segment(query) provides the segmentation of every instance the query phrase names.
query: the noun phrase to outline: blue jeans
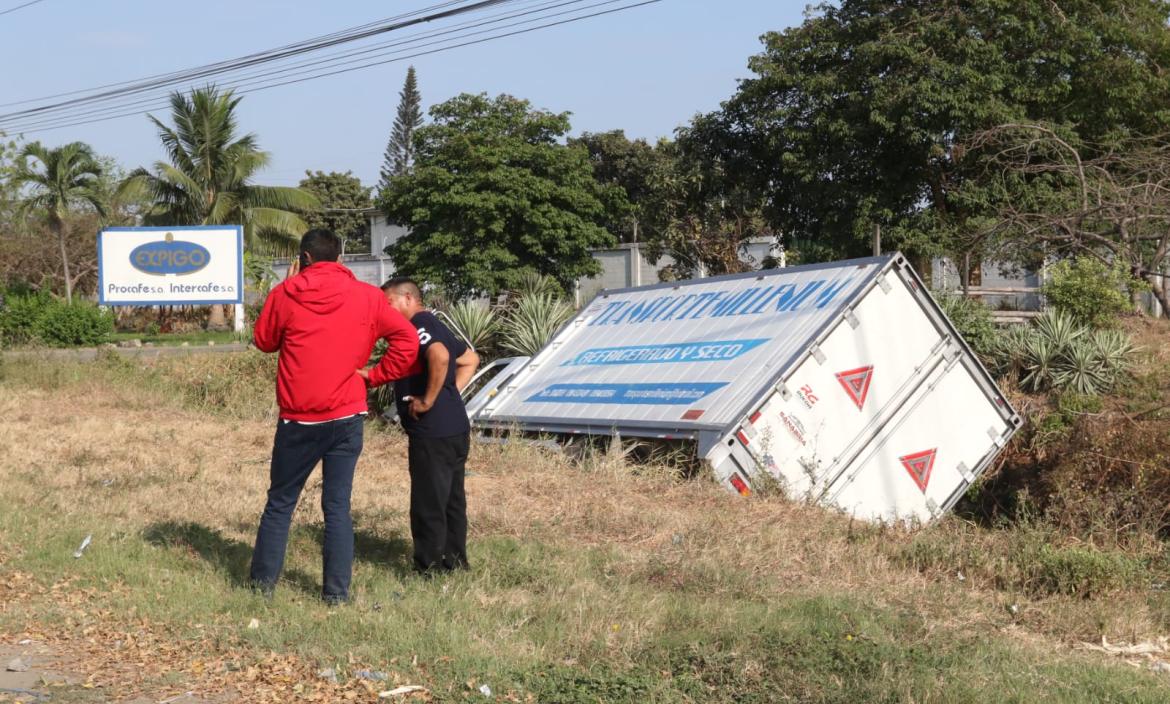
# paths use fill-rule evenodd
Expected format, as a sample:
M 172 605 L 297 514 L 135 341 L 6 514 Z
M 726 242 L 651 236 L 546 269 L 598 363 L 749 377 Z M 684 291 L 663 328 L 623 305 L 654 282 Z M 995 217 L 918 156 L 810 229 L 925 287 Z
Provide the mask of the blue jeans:
M 319 460 L 323 467 L 322 506 L 325 524 L 323 544 L 323 599 L 344 600 L 348 598 L 354 550 L 350 503 L 355 466 L 363 447 L 363 417 L 357 416 L 317 425 L 305 425 L 279 420 L 274 441 L 266 506 L 260 522 L 250 572 L 252 584 L 264 589 L 274 589 L 283 567 L 291 518 L 305 483 Z

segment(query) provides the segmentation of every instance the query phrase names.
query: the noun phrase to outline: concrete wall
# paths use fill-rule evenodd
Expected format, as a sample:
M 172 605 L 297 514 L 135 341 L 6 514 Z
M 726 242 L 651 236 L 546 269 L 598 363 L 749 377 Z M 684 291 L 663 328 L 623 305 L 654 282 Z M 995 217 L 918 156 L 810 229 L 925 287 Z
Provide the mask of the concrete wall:
M 990 288 L 1039 288 L 1043 283 L 1041 273 L 1024 269 L 1016 265 L 1001 262 L 989 261 L 980 266 L 980 280 L 976 286 Z M 1003 294 L 980 296 L 981 300 L 992 310 L 1040 311 L 1042 306 L 1041 297 L 1037 292 L 1017 294 Z M 958 268 L 949 258 L 934 258 L 931 267 L 931 287 L 936 290 L 961 290 L 961 281 Z
M 357 279 L 374 285 L 379 286 L 392 276 L 394 271 L 391 260 L 384 257 L 375 257 L 368 255 L 347 255 L 343 256 L 342 261 L 354 274 Z M 273 260 L 273 271 L 277 281 L 283 280 L 289 265 L 289 260 L 286 258 Z
M 597 277 L 584 277 L 579 280 L 575 297 L 577 305 L 583 305 L 604 289 L 610 290 L 659 283 L 659 270 L 675 262 L 672 257 L 665 255 L 652 264 L 646 257 L 641 243 L 622 244 L 615 248 L 594 251 L 593 256 L 601 265 L 602 271 Z M 407 234 L 406 228 L 388 223 L 383 215 L 376 211 L 369 211 L 372 253 L 347 252 L 342 259 L 343 263 L 352 270 L 358 279 L 377 286 L 394 275 L 395 269 L 392 260 L 383 254 L 384 248 Z M 773 239 L 761 239 L 748 242 L 744 247 L 743 260 L 754 268 L 758 268 L 767 256 L 775 256 Z M 277 280 L 283 280 L 290 260 L 284 258 L 273 261 L 273 271 Z
M 640 243 L 622 244 L 617 248 L 593 251 L 593 256 L 602 264 L 602 273 L 595 277 L 583 278 L 578 282 L 577 301 L 579 306 L 585 304 L 602 290 L 612 290 L 659 283 L 659 271 L 676 261 L 668 255 L 664 255 L 651 264 Z M 746 244 L 742 256 L 743 260 L 753 268 L 759 268 L 766 258 L 780 256 L 772 239 L 752 240 Z
M 371 253 L 375 256 L 382 256 L 384 248 L 407 234 L 407 229 L 401 226 L 388 223 L 384 215 L 374 211 L 370 216 L 371 240 Z

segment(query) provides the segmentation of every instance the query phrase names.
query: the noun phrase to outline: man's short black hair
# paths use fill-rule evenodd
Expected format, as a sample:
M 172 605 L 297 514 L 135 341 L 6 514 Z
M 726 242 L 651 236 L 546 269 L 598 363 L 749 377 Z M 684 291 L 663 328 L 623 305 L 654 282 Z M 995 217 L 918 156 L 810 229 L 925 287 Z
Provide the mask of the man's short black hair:
M 299 249 L 300 253 L 308 253 L 314 262 L 334 262 L 338 260 L 341 254 L 342 246 L 340 238 L 331 230 L 318 228 L 309 230 L 302 236 Z
M 396 290 L 404 289 L 406 293 L 413 295 L 417 300 L 422 301 L 421 289 L 416 281 L 408 277 L 393 277 L 385 282 L 380 288 L 385 292 Z

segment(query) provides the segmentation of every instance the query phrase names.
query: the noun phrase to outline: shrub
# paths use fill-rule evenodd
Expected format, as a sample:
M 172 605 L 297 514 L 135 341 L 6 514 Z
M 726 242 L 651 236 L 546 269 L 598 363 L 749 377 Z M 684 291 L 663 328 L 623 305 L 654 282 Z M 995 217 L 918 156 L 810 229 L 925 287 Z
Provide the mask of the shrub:
M 562 297 L 564 293 L 562 286 L 553 277 L 530 271 L 524 271 L 519 277 L 511 292 L 518 298 L 523 298 L 533 296 L 547 295 L 558 298 Z
M 114 322 L 113 315 L 91 304 L 80 303 L 68 304 L 60 302 L 54 302 L 43 309 L 35 324 L 36 337 L 46 344 L 59 347 L 82 346 L 94 346 L 107 341 L 114 330 Z
M 80 346 L 93 346 L 107 341 L 114 328 L 114 319 L 112 314 L 88 303 L 69 304 L 53 299 L 47 292 L 7 296 L 4 308 L 0 310 L 0 343 L 7 345 L 18 345 L 38 342 L 57 347 Z
M 574 311 L 571 306 L 556 296 L 548 293 L 524 296 L 509 312 L 502 325 L 503 339 L 501 345 L 505 348 L 513 351 L 520 355 L 534 356 L 573 315 Z
M 1146 576 L 1146 571 L 1140 561 L 1119 551 L 1102 551 L 1090 545 L 1061 547 L 1043 543 L 1024 565 L 1027 587 L 1030 592 L 1041 596 L 1055 594 L 1090 597 L 1134 587 L 1143 583 Z
M 381 417 L 384 411 L 394 406 L 395 402 L 393 382 L 376 387 L 367 390 L 367 403 L 371 417 Z M 387 348 L 387 344 L 384 339 L 380 339 L 376 342 L 366 365 L 376 365 L 381 359 Z
M 1053 309 L 1069 314 L 1077 322 L 1095 327 L 1107 327 L 1114 324 L 1118 316 L 1132 308 L 1127 292 L 1142 289 L 1147 285 L 1131 276 L 1119 262 L 1111 267 L 1092 257 L 1079 257 L 1071 261 L 1067 260 L 1059 262 L 1050 269 L 1050 279 L 1042 288 L 1042 292 Z
M 981 302 L 956 292 L 938 292 L 935 297 L 945 314 L 958 331 L 961 336 L 982 359 L 989 360 L 993 354 L 997 335 L 997 331 L 990 310 Z
M 1118 331 L 1093 329 L 1076 321 L 1070 314 L 1059 311 L 1049 311 L 1028 328 L 1016 328 L 1000 335 L 992 346 L 993 365 L 1000 374 L 1017 374 L 1022 390 L 1036 392 L 1052 389 L 1091 396 L 1109 392 L 1129 371 L 1134 347 L 1126 335 Z
M 46 308 L 54 302 L 47 293 L 38 293 L 9 295 L 5 297 L 5 305 L 0 311 L 0 345 L 18 345 L 35 341 L 37 334 L 37 322 Z
M 499 321 L 495 313 L 488 307 L 473 301 L 463 301 L 451 306 L 445 312 L 451 325 L 457 334 L 461 335 L 474 348 L 478 350 L 487 346 L 495 336 L 499 328 Z

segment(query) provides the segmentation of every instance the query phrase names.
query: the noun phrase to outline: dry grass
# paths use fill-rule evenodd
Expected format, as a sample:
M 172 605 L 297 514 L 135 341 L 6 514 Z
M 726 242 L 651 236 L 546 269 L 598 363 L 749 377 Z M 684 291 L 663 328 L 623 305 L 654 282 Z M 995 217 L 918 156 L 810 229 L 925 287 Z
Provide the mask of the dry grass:
M 611 467 L 586 472 L 569 466 L 563 457 L 520 444 L 477 446 L 468 467 L 473 475 L 467 480 L 472 537 L 495 536 L 535 540 L 563 548 L 602 547 L 620 550 L 634 564 L 653 554 L 667 561 L 717 565 L 744 570 L 778 591 L 798 591 L 827 587 L 849 590 L 892 581 L 900 591 L 921 589 L 920 578 L 892 565 L 880 552 L 850 536 L 847 519 L 827 515 L 822 509 L 772 498 L 745 502 L 703 481 L 679 482 Z M 183 408 L 143 402 L 134 389 L 105 387 L 95 380 L 81 382 L 65 394 L 25 388 L 0 398 L 0 414 L 11 421 L 0 426 L 0 444 L 20 450 L 0 460 L 0 472 L 21 480 L 3 490 L 6 499 L 41 506 L 61 515 L 77 515 L 144 524 L 197 520 L 232 538 L 248 541 L 263 505 L 273 425 L 267 420 L 233 421 Z M 396 517 L 398 530 L 406 530 L 404 513 L 409 494 L 405 437 L 392 432 L 369 432 L 355 480 L 353 507 L 356 515 Z M 306 526 L 319 520 L 320 481 L 314 477 L 308 484 L 294 521 Z M 887 539 L 904 539 L 895 531 L 888 531 Z
M 990 642 L 1019 651 L 1030 678 L 1038 667 L 1099 667 L 1099 662 L 1068 649 L 1081 640 L 1142 641 L 1167 633 L 1170 615 L 1165 599 L 1137 589 L 1090 595 L 1032 594 L 1011 580 L 997 581 L 996 555 L 1009 553 L 1018 535 L 978 528 L 955 518 L 921 533 L 860 524 L 817 508 L 772 497 L 742 500 L 703 480 L 679 481 L 670 471 L 640 472 L 617 460 L 577 463 L 525 444 L 475 446 L 467 484 L 475 576 L 456 583 L 467 633 L 434 633 L 429 615 L 451 606 L 424 600 L 388 617 L 379 605 L 414 587 L 379 564 L 359 563 L 355 583 L 361 609 L 351 626 L 360 634 L 369 619 L 419 619 L 419 637 L 453 638 L 475 664 L 499 656 L 525 672 L 536 663 L 616 669 L 668 667 L 678 652 L 715 654 L 722 639 L 758 639 L 738 614 L 749 604 L 762 621 L 777 617 L 774 607 L 793 608 L 793 628 L 824 608 L 821 599 L 844 599 L 865 608 L 842 607 L 842 633 L 890 632 L 908 648 Z M 274 421 L 270 401 L 258 401 L 248 385 L 200 385 L 193 395 L 191 382 L 220 374 L 227 363 L 264 371 L 257 363 L 191 358 L 145 369 L 115 361 L 64 368 L 8 368 L 0 397 L 0 479 L 0 506 L 50 517 L 70 532 L 85 524 L 113 529 L 98 542 L 126 542 L 128 536 L 173 531 L 155 545 L 184 546 L 172 527 L 194 524 L 234 549 L 250 545 L 263 503 Z M 408 535 L 406 445 L 401 434 L 370 428 L 355 481 L 354 510 L 358 529 L 379 551 Z M 361 652 L 372 659 L 400 647 L 378 637 L 347 644 L 348 635 L 309 628 L 327 627 L 300 600 L 284 615 L 291 633 L 260 641 L 265 648 Z M 312 578 L 314 544 L 296 544 L 319 523 L 320 480 L 311 479 L 295 517 L 291 564 Z M 0 579 L 8 564 L 36 560 L 47 539 L 71 544 L 79 537 L 67 532 L 46 538 L 10 534 L 0 545 Z M 202 612 L 200 603 L 184 603 L 174 617 L 179 625 L 194 619 L 239 625 L 237 596 L 226 595 L 228 615 Z M 735 665 L 740 684 L 758 681 L 762 660 Z M 183 569 L 202 564 L 192 544 L 173 557 Z M 710 633 L 713 644 L 672 642 L 672 634 Z M 935 693 L 934 686 L 909 679 L 895 686 Z M 296 643 L 298 628 L 322 638 L 322 643 Z M 995 687 L 989 670 L 970 685 Z M 53 618 L 53 606 L 39 602 L 38 618 Z M 856 622 L 868 613 L 889 614 L 868 625 Z M 439 661 L 426 676 L 441 679 L 445 666 Z M 151 566 L 148 581 L 173 569 Z M 964 701 L 924 695 L 922 701 Z M 522 672 L 515 681 L 537 688 Z M 145 586 L 125 599 L 143 599 Z

